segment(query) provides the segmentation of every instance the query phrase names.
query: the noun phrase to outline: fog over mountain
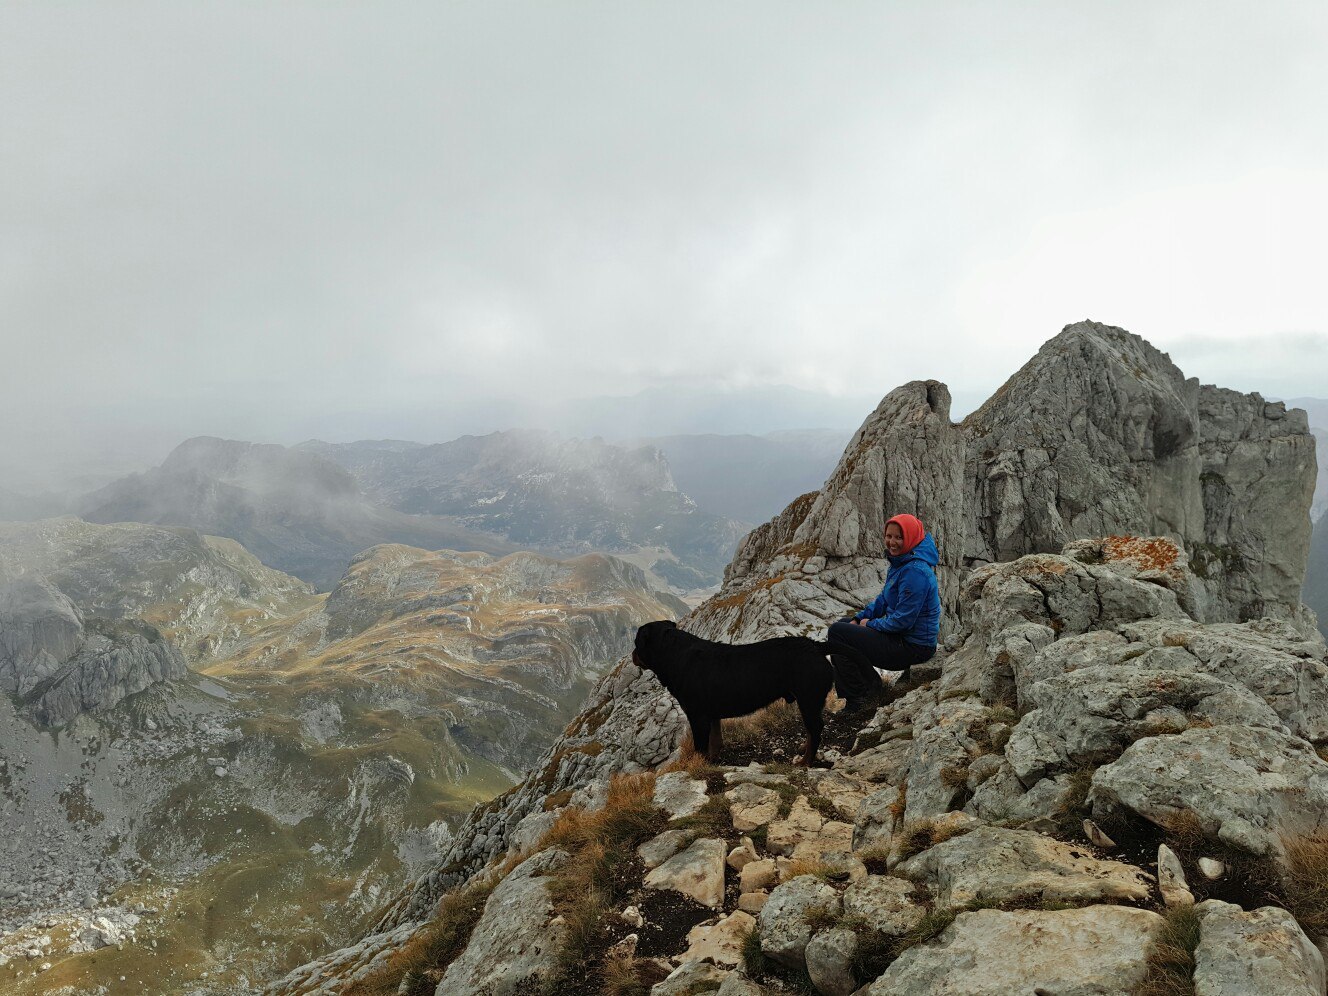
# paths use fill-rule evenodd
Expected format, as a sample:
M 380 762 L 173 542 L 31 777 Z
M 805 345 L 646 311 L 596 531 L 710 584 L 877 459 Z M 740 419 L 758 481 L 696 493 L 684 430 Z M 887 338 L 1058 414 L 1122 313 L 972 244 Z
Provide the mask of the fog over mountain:
M 8 139 L 0 173 L 0 487 L 30 494 L 71 469 L 104 460 L 112 477 L 158 464 L 179 440 L 200 435 L 291 444 L 307 438 L 439 440 L 525 427 L 626 437 L 852 427 L 888 384 L 942 375 L 962 401 L 989 395 L 1010 363 L 1076 316 L 1114 320 L 1146 335 L 1200 380 L 1287 397 L 1313 395 L 1328 378 L 1328 344 L 1318 289 L 1328 205 L 1323 5 L 1154 4 L 937 6 L 847 3 L 831 11 L 783 2 L 723 6 L 499 3 L 246 6 L 152 0 L 131 7 L 8 3 L 0 11 L 0 94 Z

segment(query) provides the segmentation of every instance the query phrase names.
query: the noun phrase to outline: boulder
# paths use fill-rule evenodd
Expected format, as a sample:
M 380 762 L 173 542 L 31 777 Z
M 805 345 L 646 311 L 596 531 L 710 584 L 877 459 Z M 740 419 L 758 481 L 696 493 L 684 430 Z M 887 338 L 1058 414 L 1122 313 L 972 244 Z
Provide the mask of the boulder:
M 801 875 L 779 886 L 773 891 L 758 917 L 762 950 L 765 955 L 787 968 L 800 969 L 804 967 L 804 952 L 813 932 L 806 919 L 808 912 L 814 908 L 823 907 L 835 913 L 841 909 L 840 896 L 833 888 L 811 875 Z
M 690 960 L 684 962 L 663 980 L 650 989 L 651 996 L 699 996 L 704 993 L 716 993 L 730 973 L 726 970 L 708 962 Z M 436 996 L 446 996 L 441 986 Z
M 689 833 L 681 829 L 669 829 L 638 846 L 637 853 L 646 869 L 650 870 L 656 868 L 674 855 L 689 842 Z
M 1165 905 L 1170 907 L 1194 905 L 1194 897 L 1190 890 L 1179 858 L 1172 849 L 1165 844 L 1159 845 L 1156 865 L 1158 886 Z
M 723 967 L 736 967 L 742 963 L 742 949 L 745 938 L 755 928 L 756 919 L 748 913 L 740 910 L 713 922 L 696 926 L 687 935 L 687 949 L 682 958 L 686 961 L 708 960 Z
M 1101 768 L 1094 774 L 1089 798 L 1096 818 L 1121 810 L 1131 811 L 1166 829 L 1175 827 L 1178 815 L 1187 811 L 1197 818 L 1204 832 L 1232 847 L 1259 856 L 1283 859 L 1282 838 L 1319 831 L 1328 803 L 1328 766 L 1305 741 L 1274 730 L 1233 726 L 1191 729 L 1175 736 L 1145 738 L 1128 748 L 1117 761 Z
M 805 950 L 805 961 L 808 976 L 819 993 L 825 996 L 850 996 L 858 988 L 853 969 L 853 960 L 857 950 L 857 938 L 853 931 L 845 928 L 833 928 L 817 934 L 810 939 Z
M 1290 913 L 1277 907 L 1266 907 L 1246 912 L 1237 905 L 1209 899 L 1195 907 L 1200 919 L 1200 940 L 1195 952 L 1194 984 L 1196 996 L 1323 996 L 1326 986 L 1324 961 L 1320 952 L 1304 933 Z
M 680 892 L 711 908 L 722 908 L 724 898 L 726 845 L 723 840 L 701 837 L 684 850 L 676 854 L 648 873 L 644 882 L 645 888 Z
M 740 833 L 745 833 L 770 823 L 778 815 L 781 799 L 778 793 L 772 789 L 751 783 L 742 783 L 724 793 L 729 802 L 733 827 Z
M 791 855 L 796 847 L 805 840 L 815 838 L 820 832 L 826 821 L 820 812 L 810 806 L 805 796 L 799 796 L 795 801 L 787 818 L 769 824 L 766 842 L 767 848 L 773 853 L 781 855 Z
M 693 778 L 681 770 L 660 775 L 656 779 L 653 797 L 654 805 L 668 813 L 671 819 L 678 819 L 693 815 L 704 805 L 707 799 L 706 783 L 702 780 Z
M 1093 906 L 1080 909 L 1056 911 L 1026 910 L 1011 911 L 983 910 L 963 913 L 934 941 L 907 949 L 866 990 L 867 996 L 1004 996 L 1041 993 L 1077 996 L 1132 996 L 1147 974 L 1147 948 L 1164 921 L 1154 912 L 1118 906 Z
M 1282 723 L 1272 709 L 1246 688 L 1203 674 L 1097 664 L 1044 680 L 1029 688 L 1027 699 L 1033 708 L 1014 728 L 1004 753 L 1022 783 L 1029 786 L 1049 774 L 1087 766 L 1092 767 L 1114 760 L 1132 743 L 1144 737 L 1184 731 L 1194 720 L 1206 725 L 1237 724 L 1282 729 Z
M 959 906 L 975 901 L 1001 902 L 1016 899 L 1055 901 L 1103 900 L 1146 902 L 1150 895 L 1149 883 L 1141 870 L 1124 862 L 1096 859 L 1083 849 L 1030 831 L 983 826 L 934 846 L 896 866 L 896 874 L 927 884 L 939 907 Z
M 553 973 L 565 932 L 561 918 L 554 918 L 548 876 L 568 860 L 564 852 L 553 850 L 538 853 L 517 866 L 492 892 L 464 950 L 448 968 L 439 983 L 438 992 L 454 996 L 506 996 L 527 991 L 531 981 L 546 978 Z
M 906 880 L 892 876 L 870 875 L 846 888 L 842 898 L 844 913 L 859 917 L 871 924 L 872 929 L 887 936 L 896 937 L 907 933 L 924 915 L 925 909 L 913 899 L 914 885 Z

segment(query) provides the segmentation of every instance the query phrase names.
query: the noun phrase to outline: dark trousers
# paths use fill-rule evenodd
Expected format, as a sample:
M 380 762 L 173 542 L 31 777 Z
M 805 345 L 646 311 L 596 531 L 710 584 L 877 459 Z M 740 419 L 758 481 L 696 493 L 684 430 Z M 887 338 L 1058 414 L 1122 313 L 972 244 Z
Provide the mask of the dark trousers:
M 834 671 L 836 692 L 842 699 L 856 701 L 873 698 L 880 692 L 881 680 L 876 670 L 904 671 L 933 657 L 937 648 L 912 644 L 898 634 L 881 632 L 845 620 L 830 625 L 827 638 L 831 646 L 831 661 Z

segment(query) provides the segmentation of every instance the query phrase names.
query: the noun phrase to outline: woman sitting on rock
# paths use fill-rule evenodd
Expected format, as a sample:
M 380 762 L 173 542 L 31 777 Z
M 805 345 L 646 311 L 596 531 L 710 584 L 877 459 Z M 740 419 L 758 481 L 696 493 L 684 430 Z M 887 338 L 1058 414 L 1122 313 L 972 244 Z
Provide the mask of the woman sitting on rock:
M 929 660 L 936 652 L 941 606 L 934 567 L 940 562 L 937 547 L 917 516 L 902 513 L 889 519 L 884 530 L 884 541 L 890 565 L 882 591 L 872 603 L 852 617 L 832 624 L 828 632 L 837 695 L 846 701 L 844 715 L 862 712 L 875 704 L 881 692 L 881 679 L 876 669 L 908 672 L 912 666 Z

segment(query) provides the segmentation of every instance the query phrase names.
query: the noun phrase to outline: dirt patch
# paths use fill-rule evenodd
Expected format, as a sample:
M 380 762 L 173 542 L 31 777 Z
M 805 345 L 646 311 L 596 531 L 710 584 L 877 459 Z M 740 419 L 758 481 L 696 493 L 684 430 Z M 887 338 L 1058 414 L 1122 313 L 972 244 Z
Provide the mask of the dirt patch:
M 667 956 L 680 953 L 687 947 L 686 938 L 691 929 L 716 915 L 716 911 L 682 894 L 669 890 L 647 890 L 640 893 L 637 905 L 647 923 L 635 930 L 639 937 L 637 956 L 642 958 Z M 624 930 L 623 935 L 633 931 Z

